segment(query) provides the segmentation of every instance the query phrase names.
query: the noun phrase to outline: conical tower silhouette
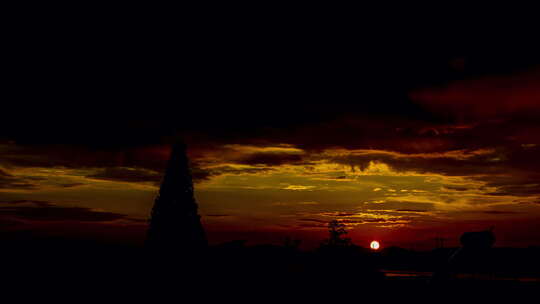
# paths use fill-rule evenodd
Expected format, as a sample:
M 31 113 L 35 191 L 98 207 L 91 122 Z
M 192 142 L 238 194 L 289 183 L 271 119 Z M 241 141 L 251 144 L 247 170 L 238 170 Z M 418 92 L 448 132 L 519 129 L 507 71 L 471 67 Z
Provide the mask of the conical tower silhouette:
M 151 212 L 150 223 L 146 242 L 146 246 L 153 249 L 162 250 L 172 253 L 182 253 L 187 254 L 199 252 L 207 247 L 207 241 L 204 230 L 198 214 L 198 207 L 194 195 L 194 189 L 189 165 L 189 161 L 186 152 L 187 146 L 181 142 L 173 145 L 170 158 L 165 172 L 159 192 Z

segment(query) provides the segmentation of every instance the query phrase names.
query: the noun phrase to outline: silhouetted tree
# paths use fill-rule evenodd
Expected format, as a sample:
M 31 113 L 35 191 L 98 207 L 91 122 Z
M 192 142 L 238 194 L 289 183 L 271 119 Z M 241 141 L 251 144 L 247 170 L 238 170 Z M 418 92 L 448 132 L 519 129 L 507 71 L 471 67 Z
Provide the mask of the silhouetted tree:
M 323 242 L 323 245 L 334 247 L 344 247 L 352 245 L 351 239 L 344 237 L 347 233 L 345 224 L 337 220 L 333 220 L 328 223 L 329 238 Z
M 433 280 L 434 283 L 443 282 L 453 278 L 455 274 L 460 272 L 479 273 L 490 273 L 492 270 L 492 262 L 491 249 L 495 242 L 495 236 L 491 227 L 489 230 L 468 232 L 463 233 L 460 238 L 460 242 L 462 246 L 455 251 L 446 262 L 439 266 L 439 269 L 434 273 Z
M 185 144 L 178 143 L 173 146 L 168 164 L 162 181 L 158 196 L 156 198 L 151 214 L 149 227 L 146 244 L 150 248 L 157 249 L 171 253 L 182 253 L 187 254 L 199 252 L 207 246 L 206 236 L 198 214 L 198 207 L 194 195 L 194 189 Z
M 449 263 L 454 271 L 460 271 L 462 270 L 470 272 L 489 272 L 491 265 L 490 266 L 491 255 L 490 257 L 491 249 L 495 242 L 495 236 L 492 230 L 493 228 L 488 229 L 490 230 L 467 232 L 463 233 L 460 239 L 461 246 L 450 258 Z

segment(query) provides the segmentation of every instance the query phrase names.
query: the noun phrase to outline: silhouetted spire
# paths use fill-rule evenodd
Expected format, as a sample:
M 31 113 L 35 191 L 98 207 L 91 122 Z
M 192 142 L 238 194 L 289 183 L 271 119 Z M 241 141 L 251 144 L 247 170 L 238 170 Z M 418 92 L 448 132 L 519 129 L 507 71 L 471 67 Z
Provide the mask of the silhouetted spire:
M 164 175 L 158 196 L 157 196 L 151 213 L 150 224 L 147 240 L 147 246 L 156 249 L 171 251 L 180 251 L 186 253 L 199 251 L 207 246 L 207 240 L 198 213 L 198 207 L 194 195 L 193 183 L 189 166 L 189 161 L 186 152 L 186 145 L 181 143 L 173 145 L 170 158 Z

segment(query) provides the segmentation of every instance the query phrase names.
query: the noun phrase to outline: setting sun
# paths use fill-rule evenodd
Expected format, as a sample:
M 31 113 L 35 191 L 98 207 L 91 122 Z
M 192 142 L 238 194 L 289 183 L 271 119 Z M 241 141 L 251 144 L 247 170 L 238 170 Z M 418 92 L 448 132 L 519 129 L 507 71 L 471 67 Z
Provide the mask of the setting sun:
M 378 250 L 380 246 L 379 242 L 377 241 L 372 241 L 370 244 L 370 248 L 373 250 Z

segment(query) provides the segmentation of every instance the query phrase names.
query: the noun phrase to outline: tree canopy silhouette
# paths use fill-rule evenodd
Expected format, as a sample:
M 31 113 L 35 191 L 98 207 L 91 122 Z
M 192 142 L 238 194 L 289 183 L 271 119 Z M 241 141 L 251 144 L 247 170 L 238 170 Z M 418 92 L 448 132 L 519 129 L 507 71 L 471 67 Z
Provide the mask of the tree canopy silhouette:
M 344 237 L 347 233 L 345 224 L 337 220 L 333 220 L 328 223 L 329 238 L 324 241 L 323 244 L 324 246 L 337 247 L 346 247 L 352 245 L 351 239 Z
M 149 228 L 146 242 L 146 246 L 155 249 L 162 249 L 171 252 L 191 253 L 199 251 L 207 247 L 207 241 L 205 233 L 198 214 L 198 207 L 194 195 L 194 190 L 191 173 L 189 166 L 189 160 L 186 153 L 186 144 L 178 143 L 173 145 L 170 158 L 162 181 L 158 196 L 156 197 L 149 222 Z

